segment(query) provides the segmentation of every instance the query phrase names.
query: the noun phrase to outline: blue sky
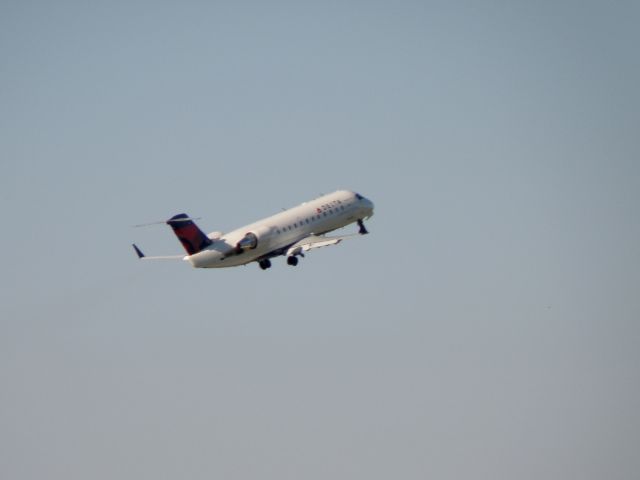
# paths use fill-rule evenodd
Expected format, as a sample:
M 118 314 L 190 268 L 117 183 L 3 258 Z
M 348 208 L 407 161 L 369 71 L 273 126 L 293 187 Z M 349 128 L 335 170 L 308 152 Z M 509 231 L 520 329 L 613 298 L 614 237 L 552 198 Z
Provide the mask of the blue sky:
M 639 376 L 640 192 L 638 7 L 635 3 L 559 2 L 323 2 L 119 2 L 90 4 L 74 2 L 4 2 L 0 10 L 0 202 L 5 221 L 0 243 L 5 258 L 0 280 L 0 473 L 7 478 L 372 478 L 632 478 L 639 467 Z M 167 227 L 130 228 L 187 211 L 205 231 L 226 231 L 340 187 L 362 192 L 377 204 L 369 236 L 309 254 L 296 269 L 279 260 L 265 273 L 255 265 L 225 270 L 195 270 L 182 263 L 139 263 L 129 245 L 135 241 L 149 254 L 179 254 L 180 245 Z

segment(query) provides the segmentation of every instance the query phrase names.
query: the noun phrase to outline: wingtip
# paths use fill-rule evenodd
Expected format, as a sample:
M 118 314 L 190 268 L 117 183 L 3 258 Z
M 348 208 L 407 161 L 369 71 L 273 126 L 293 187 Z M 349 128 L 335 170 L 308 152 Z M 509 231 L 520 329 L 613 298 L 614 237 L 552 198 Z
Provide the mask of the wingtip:
M 132 244 L 133 247 L 138 257 L 139 258 L 141 259 L 145 257 L 144 253 L 134 244 Z

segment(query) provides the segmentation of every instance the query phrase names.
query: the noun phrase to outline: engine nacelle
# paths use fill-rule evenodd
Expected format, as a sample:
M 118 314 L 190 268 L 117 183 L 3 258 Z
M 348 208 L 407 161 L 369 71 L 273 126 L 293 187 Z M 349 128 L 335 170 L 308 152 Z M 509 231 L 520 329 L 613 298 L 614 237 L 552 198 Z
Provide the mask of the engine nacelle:
M 207 237 L 213 241 L 218 240 L 223 236 L 223 232 L 216 231 L 208 234 Z
M 242 251 L 254 249 L 258 246 L 258 237 L 252 232 L 248 232 L 236 245 L 236 250 Z
M 268 227 L 260 227 L 254 231 L 248 232 L 245 235 L 236 245 L 235 249 L 238 254 L 248 250 L 252 250 L 258 247 L 259 244 L 261 243 L 271 234 L 272 228 Z

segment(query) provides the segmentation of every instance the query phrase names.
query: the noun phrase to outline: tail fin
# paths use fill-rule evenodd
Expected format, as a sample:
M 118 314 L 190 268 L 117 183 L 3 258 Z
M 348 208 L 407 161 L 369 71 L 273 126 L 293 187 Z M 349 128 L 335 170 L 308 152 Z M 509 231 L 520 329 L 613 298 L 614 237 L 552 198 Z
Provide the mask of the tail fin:
M 181 213 L 174 216 L 166 222 L 173 230 L 176 235 L 189 255 L 192 255 L 199 252 L 208 246 L 212 244 L 212 242 L 197 226 L 185 213 Z

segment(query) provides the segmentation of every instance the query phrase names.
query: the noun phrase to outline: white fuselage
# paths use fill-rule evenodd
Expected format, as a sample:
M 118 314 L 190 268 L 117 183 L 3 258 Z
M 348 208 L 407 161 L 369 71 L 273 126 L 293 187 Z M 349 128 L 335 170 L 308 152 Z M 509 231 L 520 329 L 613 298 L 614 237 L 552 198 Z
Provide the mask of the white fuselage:
M 373 215 L 373 203 L 364 197 L 351 191 L 341 190 L 324 196 L 235 230 L 220 237 L 210 234 L 213 243 L 205 249 L 193 255 L 185 257 L 194 267 L 205 268 L 216 268 L 237 266 L 261 259 L 284 254 L 291 245 L 313 234 L 318 235 L 335 230 Z M 250 247 L 239 250 L 238 244 L 244 242 L 249 233 Z

